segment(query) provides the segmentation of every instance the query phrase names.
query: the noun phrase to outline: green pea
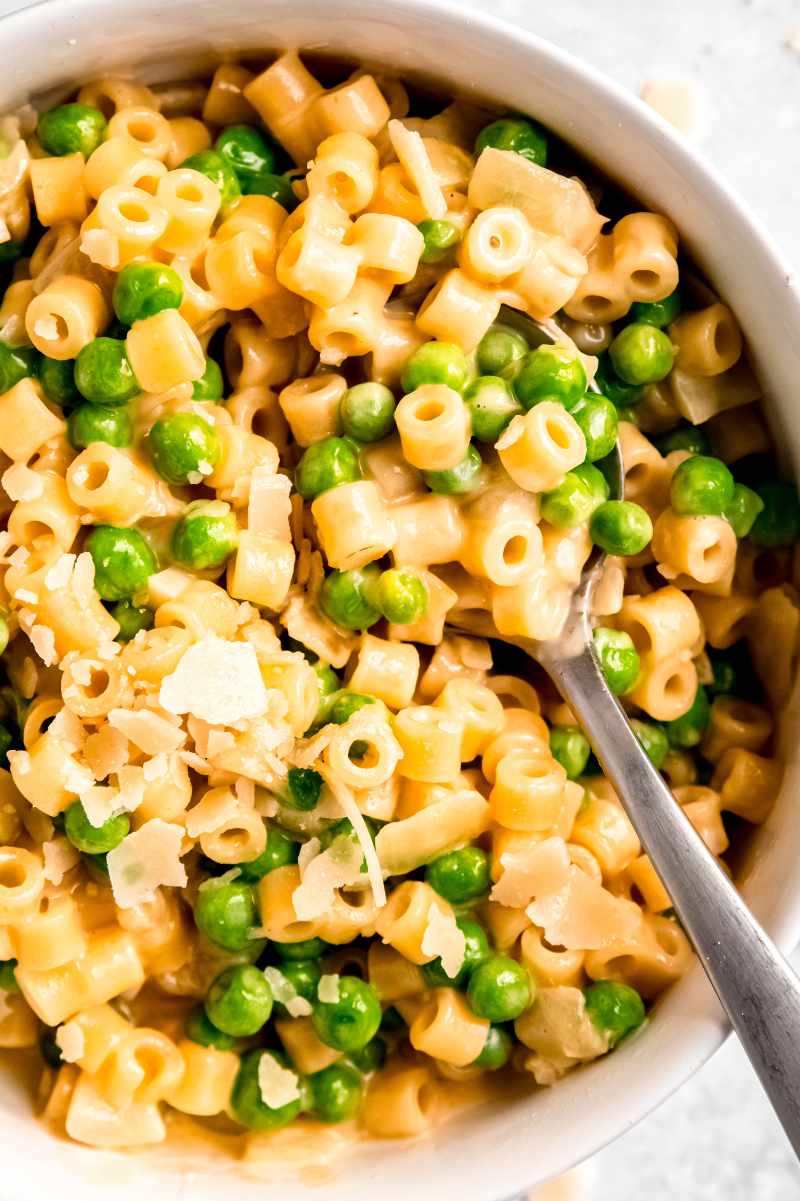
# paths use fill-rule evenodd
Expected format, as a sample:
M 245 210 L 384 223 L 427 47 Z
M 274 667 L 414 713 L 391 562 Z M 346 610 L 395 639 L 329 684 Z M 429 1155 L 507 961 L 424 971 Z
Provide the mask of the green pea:
M 661 769 L 670 748 L 669 741 L 663 727 L 654 723 L 633 719 L 630 724 L 638 740 L 646 752 L 654 767 Z
M 295 808 L 302 811 L 312 811 L 319 802 L 323 779 L 315 769 L 291 767 L 288 772 L 286 802 Z
M 201 401 L 208 401 L 217 403 L 222 401 L 224 390 L 224 382 L 221 368 L 215 360 L 207 357 L 203 375 L 193 383 L 192 394 L 193 399 Z
M 751 539 L 756 545 L 767 548 L 774 548 L 792 545 L 800 536 L 800 503 L 796 486 L 790 483 L 775 480 L 762 483 L 755 491 L 763 503 L 764 507 L 757 517 L 750 534 Z
M 687 451 L 694 455 L 707 455 L 710 449 L 710 440 L 702 427 L 684 424 L 671 431 L 656 441 L 659 449 L 664 456 L 678 450 Z
M 401 378 L 402 390 L 407 394 L 426 384 L 443 384 L 460 393 L 464 391 L 470 377 L 469 364 L 463 351 L 457 345 L 435 341 L 429 341 L 421 346 L 410 355 L 405 365 Z
M 487 1071 L 494 1071 L 503 1067 L 509 1060 L 513 1046 L 513 1042 L 507 1031 L 502 1026 L 490 1025 L 483 1048 L 472 1064 Z
M 376 382 L 364 382 L 348 389 L 341 402 L 340 415 L 345 434 L 362 442 L 369 443 L 378 441 L 388 436 L 394 428 L 395 399 L 390 389 L 384 385 Z
M 293 1121 L 301 1113 L 302 1101 L 300 1097 L 280 1107 L 273 1108 L 263 1100 L 259 1080 L 259 1066 L 263 1055 L 275 1059 L 283 1068 L 288 1066 L 287 1058 L 278 1052 L 254 1048 L 242 1056 L 239 1069 L 233 1085 L 230 1102 L 232 1115 L 243 1125 L 254 1131 L 268 1131 L 280 1129 Z
M 151 261 L 135 261 L 125 266 L 117 276 L 112 298 L 113 307 L 118 319 L 126 325 L 131 326 L 137 321 L 145 319 L 165 310 L 179 308 L 183 300 L 183 282 L 175 269 L 165 264 Z
M 593 641 L 595 651 L 602 673 L 611 692 L 618 696 L 624 695 L 634 687 L 638 679 L 641 667 L 640 658 L 630 635 L 625 632 L 605 627 L 598 627 L 594 630 Z
M 221 454 L 219 439 L 214 427 L 198 415 L 187 412 L 177 412 L 161 418 L 152 426 L 145 440 L 150 457 L 159 475 L 171 484 L 200 483 L 217 463 Z
M 426 868 L 425 879 L 439 894 L 452 904 L 460 904 L 474 899 L 488 892 L 491 882 L 490 862 L 487 853 L 477 846 L 467 846 L 444 854 L 433 860 Z
M 324 438 L 308 447 L 300 458 L 295 471 L 295 488 L 306 499 L 312 499 L 329 489 L 347 483 L 354 482 L 361 478 L 358 454 L 349 440 L 333 436 Z
M 201 885 L 198 890 L 194 908 L 194 916 L 197 927 L 211 942 L 227 950 L 236 951 L 244 949 L 250 943 L 250 932 L 258 923 L 258 912 L 251 884 L 237 879 L 222 883 L 212 878 Z
M 734 484 L 733 499 L 726 509 L 724 515 L 732 527 L 738 539 L 742 539 L 749 535 L 758 516 L 764 510 L 764 502 L 756 492 L 742 484 Z
M 132 640 L 139 631 L 153 628 L 154 622 L 154 611 L 147 607 L 135 606 L 129 599 L 122 599 L 111 610 L 111 615 L 118 623 L 120 628 L 116 637 L 118 641 L 127 642 Z
M 340 691 L 333 699 L 325 718 L 329 723 L 338 724 L 343 724 L 357 711 L 366 705 L 375 703 L 375 698 L 370 696 L 353 692 L 345 689 Z
M 221 155 L 214 150 L 205 149 L 187 158 L 180 166 L 198 171 L 212 181 L 219 188 L 221 200 L 221 212 L 223 216 L 231 206 L 241 196 L 241 188 L 236 174 L 229 162 Z
M 38 1047 L 41 1057 L 50 1068 L 57 1070 L 61 1067 L 63 1060 L 62 1052 L 55 1040 L 56 1028 L 44 1027 L 39 1034 Z
M 350 1120 L 356 1116 L 360 1107 L 363 1093 L 360 1074 L 355 1068 L 343 1063 L 335 1063 L 309 1077 L 312 1099 L 312 1108 L 317 1117 L 323 1122 L 332 1123 Z
M 471 917 L 464 915 L 456 917 L 456 924 L 465 937 L 465 950 L 463 962 L 454 979 L 447 975 L 439 957 L 421 967 L 425 983 L 429 988 L 444 987 L 463 987 L 473 971 L 491 955 L 487 934 L 478 921 Z
M 238 528 L 235 516 L 227 503 L 215 500 L 211 501 L 200 500 L 190 504 L 174 528 L 171 541 L 171 552 L 176 562 L 198 571 L 222 566 L 236 548 L 238 540 Z
M 528 1008 L 535 996 L 530 977 L 523 966 L 508 956 L 496 955 L 483 962 L 471 974 L 467 992 L 469 1003 L 475 1014 L 492 1022 L 501 1022 L 515 1020 Z
M 516 399 L 508 382 L 501 377 L 486 375 L 472 381 L 465 390 L 464 399 L 470 414 L 473 435 L 478 441 L 494 444 L 514 417 L 524 411 Z
M 634 302 L 631 306 L 629 313 L 630 321 L 637 323 L 645 323 L 660 328 L 665 327 L 673 322 L 680 314 L 682 307 L 682 301 L 680 289 L 676 288 L 671 294 L 661 300 L 653 302 Z
M 86 546 L 92 557 L 95 569 L 95 588 L 102 599 L 115 601 L 127 598 L 146 588 L 148 577 L 158 569 L 156 558 L 145 538 L 135 529 L 101 525 L 95 527 L 87 540 Z
M 497 120 L 485 127 L 478 135 L 475 145 L 475 156 L 480 155 L 483 150 L 490 147 L 518 154 L 530 162 L 542 167 L 547 164 L 548 140 L 544 129 L 537 123 L 528 119 L 507 117 Z
M 43 114 L 38 121 L 37 134 L 40 143 L 48 155 L 62 156 L 80 152 L 87 159 L 105 138 L 107 131 L 107 122 L 101 111 L 94 107 L 77 103 L 68 103 L 54 108 Z
M 316 998 L 317 990 L 322 973 L 322 969 L 318 961 L 311 959 L 287 960 L 280 963 L 280 971 L 294 988 L 297 994 L 312 1004 Z M 276 1002 L 276 1008 L 279 1015 L 287 1016 L 284 1006 Z
M 103 442 L 118 448 L 131 447 L 133 440 L 133 424 L 127 408 L 121 407 L 116 408 L 85 402 L 74 408 L 68 417 L 67 430 L 69 441 L 76 450 L 81 450 L 95 442 Z
M 74 379 L 78 390 L 89 403 L 109 406 L 123 405 L 141 390 L 127 356 L 126 346 L 123 341 L 107 337 L 97 337 L 81 349 L 75 361 Z
M 612 402 L 602 395 L 587 393 L 569 411 L 583 433 L 586 445 L 586 456 L 590 463 L 602 459 L 612 452 L 617 442 L 619 414 Z
M 604 478 L 598 470 L 586 464 L 592 474 L 590 475 L 578 468 L 566 473 L 561 483 L 554 489 L 543 494 L 541 498 L 541 516 L 551 525 L 558 529 L 572 528 L 585 523 L 599 506 L 603 504 L 608 494 L 608 487 Z
M 186 1021 L 186 1035 L 192 1041 L 206 1047 L 212 1047 L 221 1051 L 230 1050 L 235 1044 L 235 1039 L 230 1035 L 218 1030 L 208 1018 L 203 1006 L 198 1005 L 190 1013 Z
M 646 323 L 635 322 L 626 326 L 614 339 L 609 349 L 609 354 L 616 374 L 628 385 L 639 386 L 660 381 L 666 377 L 672 369 L 675 351 L 668 336 L 657 327 Z
M 267 839 L 265 850 L 252 860 L 238 864 L 242 880 L 253 883 L 257 882 L 270 872 L 278 868 L 296 863 L 298 858 L 299 845 L 275 826 L 269 826 L 267 833 Z
M 612 364 L 609 354 L 605 352 L 599 356 L 595 380 L 600 392 L 614 404 L 618 411 L 618 420 L 632 420 L 632 414 L 623 411 L 631 409 L 643 399 L 645 389 L 639 385 L 630 385 L 624 382 L 617 374 Z
M 706 691 L 702 686 L 698 686 L 694 699 L 690 707 L 681 717 L 665 723 L 666 734 L 671 746 L 688 749 L 697 746 L 700 742 L 707 727 L 710 717 L 710 705 Z
M 708 692 L 715 696 L 720 695 L 729 695 L 737 693 L 738 673 L 736 667 L 730 659 L 721 655 L 710 653 L 709 657 L 713 674 L 713 680 L 707 687 Z
M 450 222 L 443 220 L 426 219 L 418 223 L 417 227 L 424 239 L 424 246 L 420 261 L 424 263 L 436 263 L 445 258 L 448 253 L 460 240 L 460 233 L 457 227 Z
M 476 364 L 481 376 L 496 377 L 508 381 L 513 381 L 519 373 L 530 348 L 526 338 L 511 327 L 498 323 L 490 328 L 480 341 L 476 349 Z
M 365 568 L 329 572 L 321 587 L 318 600 L 323 613 L 336 624 L 348 629 L 364 630 L 374 624 L 381 616 L 375 597 L 380 572 L 371 565 Z
M 0 341 L 0 394 L 8 391 L 24 378 L 29 377 L 34 377 L 38 374 L 41 358 L 38 352 L 34 349 L 22 347 L 11 347 L 6 343 Z
M 474 490 L 480 484 L 483 462 L 479 451 L 471 442 L 463 459 L 455 467 L 448 469 L 423 471 L 424 482 L 433 492 L 446 495 L 464 495 Z
M 94 854 L 104 854 L 118 846 L 130 831 L 130 818 L 126 812 L 111 817 L 99 827 L 92 825 L 81 802 L 76 800 L 65 810 L 64 827 L 67 838 L 79 851 Z
M 359 1071 L 366 1074 L 378 1070 L 384 1066 L 387 1058 L 387 1044 L 381 1037 L 377 1036 L 372 1039 L 362 1048 L 350 1054 L 350 1059 Z
M 611 1047 L 624 1036 L 641 1025 L 645 1019 L 645 1008 L 642 999 L 636 990 L 625 984 L 609 980 L 595 982 L 585 990 L 586 1011 L 597 1028 L 610 1036 Z
M 275 165 L 275 150 L 260 130 L 252 125 L 240 124 L 227 127 L 218 137 L 213 148 L 231 167 L 239 180 L 256 178 L 261 175 L 273 173 Z
M 0 990 L 6 992 L 17 993 L 20 991 L 15 972 L 17 965 L 17 960 L 13 958 L 5 961 L 0 961 Z
M 565 346 L 545 344 L 529 352 L 514 382 L 514 392 L 526 411 L 543 400 L 557 401 L 570 410 L 584 395 L 587 384 L 586 372 L 580 359 L 574 351 Z
M 391 568 L 381 573 L 377 584 L 376 604 L 383 616 L 392 624 L 405 625 L 418 621 L 428 609 L 428 590 L 420 576 L 411 569 L 403 568 Z
M 235 1037 L 248 1037 L 257 1033 L 266 1024 L 272 1011 L 273 1001 L 272 991 L 262 972 L 251 964 L 238 964 L 225 969 L 214 979 L 204 1004 L 207 1017 L 221 1031 Z
M 321 1041 L 337 1050 L 347 1053 L 356 1051 L 367 1044 L 378 1031 L 381 1022 L 382 1012 L 378 996 L 372 985 L 354 976 L 342 976 L 339 982 L 339 999 L 334 1002 L 316 1001 L 311 1015 L 314 1028 Z
M 107 886 L 109 884 L 110 876 L 105 853 L 83 853 L 83 861 L 87 868 L 90 878 L 97 883 Z
M 572 780 L 576 779 L 583 774 L 591 752 L 590 744 L 581 730 L 574 726 L 553 726 L 550 731 L 549 740 L 550 750 L 553 757 L 565 769 L 568 779 Z
M 328 949 L 328 945 L 320 938 L 316 937 L 291 943 L 284 943 L 276 942 L 272 944 L 275 951 L 282 959 L 290 961 L 305 961 L 319 958 Z
M 670 503 L 676 513 L 692 516 L 712 515 L 721 516 L 732 503 L 734 495 L 734 479 L 726 465 L 716 458 L 702 455 L 695 455 L 679 464 L 672 477 L 670 489 Z
M 320 660 L 311 665 L 316 675 L 321 700 L 329 696 L 341 688 L 341 684 L 339 678 L 331 665 Z
M 269 173 L 265 172 L 257 176 L 243 179 L 241 184 L 243 193 L 247 195 L 265 195 L 276 201 L 289 213 L 295 209 L 298 203 L 298 198 L 293 189 L 290 180 L 284 175 Z
M 651 519 L 645 510 L 634 502 L 610 500 L 603 503 L 594 510 L 590 520 L 590 534 L 594 543 L 609 554 L 621 556 L 631 556 L 639 554 L 648 544 L 652 537 L 653 529 Z
M 44 393 L 47 399 L 64 409 L 69 408 L 76 404 L 82 399 L 74 382 L 74 360 L 55 360 L 43 356 L 39 362 L 38 377 Z
M 25 253 L 26 243 L 22 241 L 12 240 L 0 244 L 0 263 L 5 263 L 14 262 L 20 258 Z

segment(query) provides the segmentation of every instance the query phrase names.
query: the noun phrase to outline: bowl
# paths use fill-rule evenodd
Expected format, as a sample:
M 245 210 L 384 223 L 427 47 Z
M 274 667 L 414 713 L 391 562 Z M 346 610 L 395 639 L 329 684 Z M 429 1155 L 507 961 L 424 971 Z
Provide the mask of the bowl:
M 97 75 L 133 69 L 150 81 L 189 73 L 224 54 L 298 47 L 382 65 L 396 74 L 434 78 L 442 88 L 534 114 L 651 208 L 669 215 L 679 227 L 682 242 L 739 317 L 760 373 L 773 430 L 791 468 L 800 464 L 800 423 L 795 418 L 796 381 L 800 378 L 800 297 L 787 267 L 760 227 L 714 170 L 673 134 L 667 124 L 614 84 L 557 48 L 490 17 L 479 16 L 438 0 L 255 0 L 140 0 L 128 7 L 105 0 L 46 0 L 0 21 L 0 110 Z M 386 1201 L 406 1201 L 411 1187 L 419 1197 L 456 1196 L 462 1201 L 501 1201 L 561 1173 L 631 1127 L 689 1078 L 722 1043 L 727 1028 L 698 964 L 664 999 L 641 1034 L 613 1055 L 583 1069 L 548 1091 L 464 1112 L 423 1141 L 359 1145 L 354 1154 L 321 1175 L 253 1180 L 228 1160 L 173 1148 L 142 1155 L 95 1151 L 59 1142 L 35 1121 L 23 1084 L 6 1072 L 0 1079 L 0 1133 L 5 1201 L 30 1201 L 48 1192 L 83 1201 L 136 1201 L 149 1194 L 163 1201 L 217 1201 L 221 1188 L 234 1189 L 240 1201 L 345 1201 L 370 1196 Z M 786 714 L 790 750 L 784 787 L 772 817 L 755 839 L 743 887 L 746 898 L 778 944 L 788 951 L 800 937 L 800 808 L 792 802 L 800 780 L 797 708 Z

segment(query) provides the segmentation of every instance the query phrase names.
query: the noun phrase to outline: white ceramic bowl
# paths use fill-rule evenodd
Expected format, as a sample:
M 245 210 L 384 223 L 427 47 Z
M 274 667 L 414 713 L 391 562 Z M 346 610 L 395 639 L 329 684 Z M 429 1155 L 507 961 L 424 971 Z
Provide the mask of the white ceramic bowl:
M 535 115 L 655 210 L 668 214 L 680 229 L 682 242 L 737 313 L 755 355 L 774 429 L 791 465 L 800 464 L 800 429 L 794 399 L 800 374 L 800 300 L 788 270 L 766 236 L 718 176 L 674 135 L 666 124 L 620 88 L 554 47 L 507 25 L 436 0 L 135 0 L 46 0 L 0 22 L 0 111 L 45 91 L 121 69 L 135 69 L 149 79 L 172 77 L 226 51 L 255 52 L 294 46 L 322 50 L 384 66 L 399 76 L 422 74 L 438 81 L 444 90 L 484 98 Z M 242 1201 L 299 1201 L 314 1198 L 343 1201 L 370 1196 L 386 1201 L 457 1196 L 460 1201 L 499 1201 L 567 1169 L 633 1125 L 696 1071 L 720 1044 L 727 1028 L 698 966 L 667 996 L 642 1034 L 615 1054 L 528 1099 L 467 1113 L 422 1142 L 369 1145 L 322 1182 L 257 1182 L 236 1175 L 235 1164 L 197 1165 L 189 1181 L 163 1153 L 133 1157 L 59 1144 L 37 1126 L 20 1085 L 0 1077 L 0 1133 L 4 1201 L 32 1201 L 48 1191 L 68 1201 L 105 1201 L 113 1188 L 115 1201 L 139 1201 L 148 1194 L 162 1201 L 217 1201 L 226 1187 Z M 785 788 L 771 820 L 759 834 L 744 894 L 779 945 L 789 950 L 800 937 L 800 891 L 796 866 L 800 851 L 800 809 L 791 802 L 799 781 L 797 720 L 794 724 Z

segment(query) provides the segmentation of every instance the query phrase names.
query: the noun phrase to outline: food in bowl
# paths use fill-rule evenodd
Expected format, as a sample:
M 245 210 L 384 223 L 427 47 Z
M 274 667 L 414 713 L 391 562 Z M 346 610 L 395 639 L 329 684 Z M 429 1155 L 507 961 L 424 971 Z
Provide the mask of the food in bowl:
M 597 179 L 578 180 L 569 152 L 532 120 L 452 103 L 435 113 L 399 81 L 360 72 L 325 88 L 292 52 L 258 72 L 226 62 L 209 81 L 153 90 L 126 79 L 98 79 L 24 128 L 26 114 L 6 120 L 2 202 L 8 281 L 0 311 L 0 445 L 8 518 L 3 542 L 6 669 L 2 830 L 2 1045 L 41 1049 L 47 1117 L 77 1142 L 138 1147 L 163 1140 L 170 1110 L 267 1145 L 289 1124 L 342 1123 L 381 1138 L 423 1134 L 465 1085 L 512 1073 L 541 1086 L 610 1051 L 644 1023 L 648 1005 L 684 972 L 691 954 L 668 897 L 572 715 L 535 665 L 452 629 L 488 615 L 503 637 L 555 638 L 593 546 L 609 554 L 596 598 L 595 654 L 684 811 L 717 856 L 729 849 L 724 813 L 752 825 L 765 819 L 780 783 L 773 719 L 787 693 L 798 614 L 791 567 L 800 514 L 795 486 L 778 481 L 736 317 L 678 262 L 677 232 L 666 217 L 639 211 Z M 603 467 L 619 438 L 625 463 L 625 500 L 611 499 Z M 500 306 L 535 319 L 552 342 L 533 346 Z

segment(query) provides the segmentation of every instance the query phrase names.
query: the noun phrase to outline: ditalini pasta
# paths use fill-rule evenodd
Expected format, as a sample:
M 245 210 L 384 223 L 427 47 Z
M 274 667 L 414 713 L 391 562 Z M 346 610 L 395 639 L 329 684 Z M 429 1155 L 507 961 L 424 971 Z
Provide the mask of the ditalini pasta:
M 661 882 L 570 712 L 530 660 L 495 673 L 488 641 L 447 630 L 489 618 L 504 636 L 556 637 L 593 544 L 609 554 L 597 600 L 596 657 L 649 754 L 715 856 L 727 852 L 726 816 L 762 823 L 781 785 L 774 719 L 789 693 L 800 625 L 794 546 L 800 527 L 797 491 L 776 477 L 737 318 L 695 280 L 678 281 L 678 234 L 666 216 L 634 211 L 606 218 L 603 193 L 547 165 L 554 140 L 536 122 L 455 104 L 422 118 L 402 82 L 360 71 L 325 83 L 290 52 L 259 72 L 225 62 L 208 82 L 152 90 L 130 80 L 99 78 L 31 125 L 5 119 L 0 248 L 6 286 L 0 310 L 1 597 L 0 1046 L 40 1049 L 46 1119 L 82 1144 L 137 1147 L 164 1139 L 169 1108 L 240 1132 L 247 1158 L 269 1158 L 273 1133 L 293 1121 L 317 1138 L 325 1122 L 383 1137 L 419 1136 L 447 1111 L 446 1094 L 467 1079 L 514 1070 L 540 1086 L 613 1049 L 687 966 L 689 948 Z M 553 341 L 537 347 L 498 317 L 503 304 L 548 324 Z M 626 500 L 611 501 L 602 465 L 619 440 L 625 461 Z

